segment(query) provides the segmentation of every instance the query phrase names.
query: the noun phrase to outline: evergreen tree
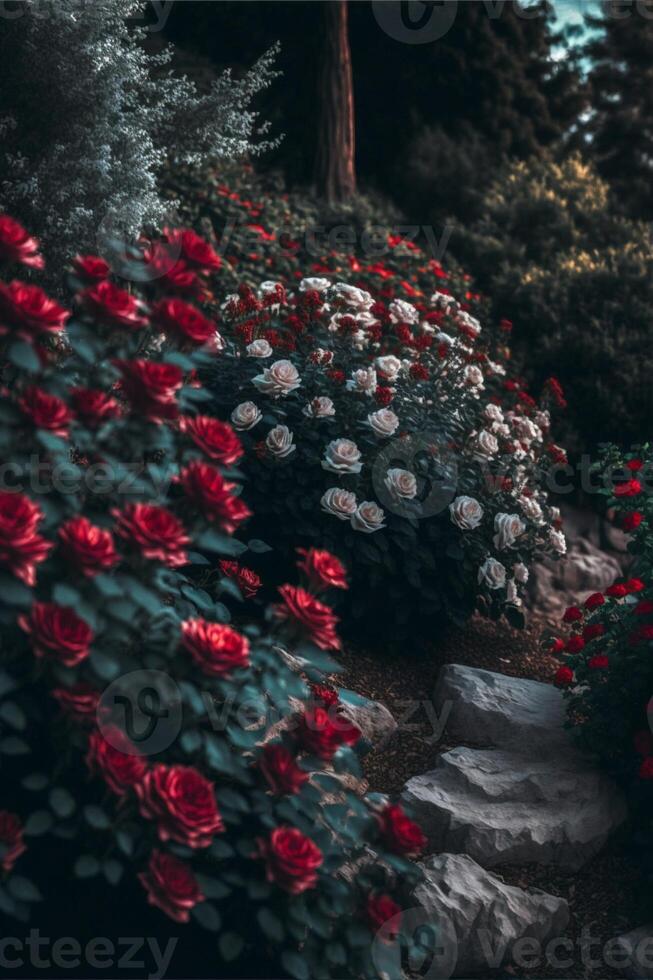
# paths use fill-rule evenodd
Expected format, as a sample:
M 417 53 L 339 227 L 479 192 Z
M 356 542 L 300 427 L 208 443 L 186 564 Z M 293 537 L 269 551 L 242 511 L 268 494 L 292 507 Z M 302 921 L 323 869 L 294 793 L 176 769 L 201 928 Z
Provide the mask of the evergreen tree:
M 249 107 L 252 96 L 271 80 L 271 51 L 238 81 L 226 72 L 202 95 L 186 77 L 175 77 L 167 68 L 172 53 L 148 54 L 143 46 L 146 28 L 126 21 L 142 13 L 144 5 L 140 0 L 95 0 L 81 5 L 78 0 L 27 0 L 19 17 L 3 22 L 0 38 L 0 83 L 3 94 L 3 152 L 0 156 L 0 183 L 3 207 L 22 218 L 43 241 L 56 266 L 71 257 L 72 249 L 96 249 L 99 228 L 110 226 L 122 237 L 133 238 L 147 225 L 158 226 L 166 217 L 166 205 L 158 194 L 158 178 L 168 161 L 196 163 L 208 157 L 232 158 L 252 151 L 257 119 Z
M 653 218 L 653 21 L 635 6 L 628 8 L 605 2 L 600 17 L 590 19 L 590 24 L 602 32 L 588 43 L 586 53 L 592 64 L 590 75 L 593 111 L 586 126 L 598 171 L 608 180 L 627 213 L 633 217 Z

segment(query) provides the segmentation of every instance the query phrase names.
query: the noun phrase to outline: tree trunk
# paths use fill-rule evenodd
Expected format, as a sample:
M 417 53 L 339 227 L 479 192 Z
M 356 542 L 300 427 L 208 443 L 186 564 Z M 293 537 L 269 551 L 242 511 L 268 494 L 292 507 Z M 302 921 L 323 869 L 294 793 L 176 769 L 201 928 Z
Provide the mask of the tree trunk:
M 323 5 L 322 20 L 324 35 L 323 52 L 318 83 L 318 100 L 319 110 L 315 181 L 317 192 L 329 202 L 345 201 L 355 193 L 356 184 L 354 154 L 355 150 L 353 81 L 348 31 L 348 15 L 347 0 L 327 0 Z

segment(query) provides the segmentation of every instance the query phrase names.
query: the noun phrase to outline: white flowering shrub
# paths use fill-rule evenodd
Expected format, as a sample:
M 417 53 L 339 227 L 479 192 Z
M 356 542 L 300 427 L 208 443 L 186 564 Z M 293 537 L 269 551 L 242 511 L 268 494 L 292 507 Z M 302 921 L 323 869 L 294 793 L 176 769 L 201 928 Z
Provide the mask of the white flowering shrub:
M 215 363 L 213 389 L 217 400 L 251 449 L 249 468 L 258 518 L 278 552 L 290 552 L 290 542 L 326 546 L 348 563 L 354 577 L 344 624 L 359 620 L 365 628 L 414 625 L 417 619 L 463 621 L 478 606 L 493 617 L 505 612 L 513 623 L 522 622 L 521 595 L 534 555 L 565 553 L 558 511 L 548 503 L 544 487 L 546 472 L 565 455 L 551 440 L 549 411 L 535 402 L 518 380 L 508 378 L 501 343 L 447 289 L 414 304 L 394 297 L 390 288 L 381 302 L 362 288 L 317 277 L 302 280 L 293 295 L 278 283 L 266 282 L 256 291 L 245 286 L 222 305 L 224 349 Z M 562 397 L 554 381 L 546 394 Z
M 47 248 L 54 268 L 69 260 L 76 250 L 97 249 L 98 232 L 132 240 L 146 228 L 160 227 L 170 216 L 165 201 L 159 196 L 158 179 L 168 162 L 197 163 L 205 159 L 232 159 L 255 150 L 256 116 L 250 109 L 251 98 L 272 80 L 272 50 L 238 81 L 225 72 L 204 95 L 186 77 L 175 77 L 167 67 L 172 51 L 149 55 L 142 45 L 147 29 L 125 20 L 141 13 L 145 5 L 139 0 L 25 0 L 16 16 L 3 18 L 0 33 L 0 80 L 3 96 L 0 125 L 3 145 L 0 155 L 0 185 L 4 207 L 28 222 Z

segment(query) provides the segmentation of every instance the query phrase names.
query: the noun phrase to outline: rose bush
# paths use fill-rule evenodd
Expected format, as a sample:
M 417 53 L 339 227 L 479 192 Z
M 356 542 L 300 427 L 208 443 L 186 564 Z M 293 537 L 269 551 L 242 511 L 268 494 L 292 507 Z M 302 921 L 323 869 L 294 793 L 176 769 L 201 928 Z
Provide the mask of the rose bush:
M 214 933 L 214 953 L 232 961 L 265 944 L 279 970 L 298 978 L 379 975 L 372 953 L 375 935 L 402 904 L 401 890 L 418 877 L 410 860 L 425 844 L 421 831 L 399 808 L 361 791 L 355 747 L 360 733 L 342 714 L 337 691 L 323 684 L 324 673 L 338 671 L 329 651 L 338 649 L 337 621 L 323 591 L 348 588 L 345 566 L 323 549 L 303 548 L 297 557 L 303 584 L 266 582 L 250 567 L 268 547 L 258 538 L 244 544 L 233 535 L 253 518 L 242 497 L 243 435 L 208 411 L 212 399 L 197 377 L 211 367 L 221 343 L 211 319 L 162 293 L 171 287 L 170 276 L 152 281 L 137 294 L 112 283 L 101 260 L 83 255 L 71 268 L 69 308 L 54 304 L 34 286 L 1 285 L 0 325 L 4 336 L 0 423 L 3 486 L 0 495 L 0 751 L 5 777 L 0 812 L 0 910 L 23 921 L 43 896 L 52 908 L 60 901 L 53 871 L 61 847 L 95 910 L 103 907 L 102 891 L 116 887 L 137 919 L 146 902 L 178 925 Z M 218 259 L 207 244 L 188 231 L 178 281 L 202 291 Z M 0 255 L 39 268 L 38 244 L 9 221 L 0 221 Z M 284 370 L 274 384 L 290 384 L 291 374 Z M 266 587 L 276 602 L 260 601 Z

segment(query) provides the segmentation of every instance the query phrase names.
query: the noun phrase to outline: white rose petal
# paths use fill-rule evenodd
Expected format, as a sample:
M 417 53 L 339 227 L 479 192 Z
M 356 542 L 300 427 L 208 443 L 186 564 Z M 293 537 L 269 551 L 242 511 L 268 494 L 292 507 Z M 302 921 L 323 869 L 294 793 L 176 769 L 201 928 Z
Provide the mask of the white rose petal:
M 266 339 L 261 338 L 254 341 L 246 347 L 247 356 L 259 358 L 266 358 L 271 356 L 273 352 L 273 348 Z
M 567 548 L 565 535 L 561 532 L 552 528 L 549 531 L 549 542 L 557 553 L 562 555 L 566 554 Z
M 450 513 L 452 522 L 460 528 L 464 530 L 473 530 L 479 526 L 482 520 L 484 513 L 483 507 L 475 498 L 465 495 L 461 495 L 454 500 L 449 506 Z
M 374 299 L 368 292 L 344 283 L 336 283 L 331 290 L 331 295 L 345 301 L 347 305 L 355 309 L 365 311 L 369 310 L 374 303 Z
M 393 355 L 386 355 L 376 358 L 376 367 L 379 373 L 387 380 L 392 382 L 397 379 L 402 367 L 402 361 Z
M 493 403 L 488 403 L 485 407 L 483 415 L 489 422 L 503 423 L 504 419 L 503 413 L 500 407 Z
M 301 385 L 301 380 L 297 370 L 291 361 L 285 359 L 274 362 L 269 368 L 265 368 L 263 373 L 253 378 L 253 383 L 260 391 L 273 397 L 285 397 Z
M 493 540 L 494 546 L 499 550 L 504 550 L 513 546 L 518 537 L 526 531 L 526 526 L 517 514 L 499 513 L 495 517 L 494 524 L 495 534 Z
M 262 417 L 262 413 L 254 403 L 250 401 L 246 401 L 236 406 L 231 415 L 231 421 L 234 427 L 240 431 L 245 431 L 251 429 L 259 422 Z
M 356 530 L 366 533 L 372 533 L 385 527 L 386 526 L 383 522 L 385 515 L 383 510 L 373 501 L 362 501 L 351 516 L 351 526 Z
M 401 468 L 391 468 L 387 473 L 384 483 L 392 498 L 397 501 L 414 499 L 417 493 L 417 484 L 416 477 L 410 472 Z
M 328 279 L 316 277 L 308 277 L 301 280 L 298 287 L 300 292 L 312 291 L 323 292 L 330 287 L 331 283 Z
M 492 433 L 487 430 L 481 430 L 476 437 L 475 446 L 475 454 L 482 458 L 489 458 L 493 456 L 498 452 L 499 446 L 496 438 Z
M 399 424 L 399 419 L 395 413 L 389 408 L 382 408 L 368 415 L 366 419 L 376 435 L 384 437 L 392 436 L 396 430 Z
M 333 416 L 336 414 L 333 402 L 328 396 L 320 396 L 313 399 L 302 410 L 303 414 L 310 418 L 319 418 Z
M 349 520 L 355 512 L 357 508 L 357 501 L 354 493 L 341 488 L 330 488 L 325 492 L 320 501 L 322 510 L 336 517 L 341 520 Z
M 359 392 L 364 394 L 369 397 L 373 395 L 377 387 L 377 375 L 374 367 L 369 367 L 356 370 L 352 372 L 352 376 L 346 385 L 347 390 Z
M 542 509 L 538 501 L 533 497 L 524 497 L 520 497 L 518 502 L 525 516 L 536 524 L 541 526 L 544 522 Z
M 293 443 L 293 434 L 286 425 L 279 424 L 269 431 L 265 441 L 267 450 L 274 456 L 281 458 L 285 458 L 295 451 L 296 447 Z
M 499 589 L 505 586 L 506 580 L 506 570 L 502 563 L 489 556 L 479 568 L 478 577 L 479 584 L 486 584 L 490 589 L 495 590 Z
M 521 584 L 527 584 L 529 577 L 529 571 L 526 565 L 522 563 L 518 563 L 513 566 L 513 574 L 516 581 Z
M 418 322 L 419 318 L 419 311 L 410 303 L 400 299 L 395 299 L 390 304 L 388 309 L 392 319 L 395 322 L 410 324 L 414 324 Z
M 323 469 L 333 472 L 360 473 L 363 464 L 360 462 L 361 454 L 355 442 L 342 438 L 330 442 L 325 451 L 325 458 L 321 464 Z

